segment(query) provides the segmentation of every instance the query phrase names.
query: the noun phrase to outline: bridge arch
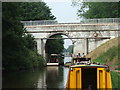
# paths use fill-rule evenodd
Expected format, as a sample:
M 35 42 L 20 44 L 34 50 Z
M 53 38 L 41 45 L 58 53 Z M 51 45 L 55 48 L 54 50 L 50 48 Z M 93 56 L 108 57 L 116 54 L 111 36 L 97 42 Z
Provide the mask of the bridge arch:
M 47 60 L 49 56 L 47 52 L 47 48 L 48 50 L 47 46 L 49 39 L 53 37 L 53 36 L 62 35 L 67 36 L 69 40 L 70 39 L 73 45 L 74 41 L 70 38 L 72 38 L 69 34 L 65 33 L 50 33 L 49 35 L 48 33 L 47 39 L 45 43 L 45 50 L 46 60 Z M 63 39 L 64 39 L 64 38 L 63 37 Z M 65 39 L 66 39 L 66 38 L 65 37 Z
M 48 39 L 52 37 L 52 36 L 59 35 L 64 35 L 68 37 L 72 42 L 74 42 L 71 38 L 73 37 L 71 36 L 67 33 L 50 33 L 50 35 L 49 33 L 47 37 Z

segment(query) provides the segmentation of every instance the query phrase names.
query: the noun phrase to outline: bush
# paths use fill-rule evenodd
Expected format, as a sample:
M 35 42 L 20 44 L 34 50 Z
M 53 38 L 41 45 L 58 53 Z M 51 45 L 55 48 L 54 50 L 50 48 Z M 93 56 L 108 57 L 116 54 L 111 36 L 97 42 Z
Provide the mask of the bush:
M 118 72 L 111 71 L 112 84 L 113 89 L 114 88 L 118 88 L 118 90 L 120 90 L 120 86 L 119 85 L 120 81 L 119 77 L 120 77 Z

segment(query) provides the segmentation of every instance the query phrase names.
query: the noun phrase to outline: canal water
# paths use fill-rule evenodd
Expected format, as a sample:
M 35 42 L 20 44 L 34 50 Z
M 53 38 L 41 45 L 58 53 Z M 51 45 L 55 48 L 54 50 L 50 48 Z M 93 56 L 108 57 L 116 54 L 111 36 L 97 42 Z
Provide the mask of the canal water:
M 46 88 L 65 88 L 67 79 L 68 72 L 68 68 L 67 67 L 59 66 L 48 66 L 46 67 L 45 67 L 39 70 L 31 71 L 27 72 L 29 71 L 19 72 L 9 72 L 3 73 L 2 80 L 2 87 L 5 88 L 33 88 L 37 89 L 42 88 L 48 89 Z M 65 57 L 64 62 L 64 63 L 68 61 L 71 61 L 71 57 Z

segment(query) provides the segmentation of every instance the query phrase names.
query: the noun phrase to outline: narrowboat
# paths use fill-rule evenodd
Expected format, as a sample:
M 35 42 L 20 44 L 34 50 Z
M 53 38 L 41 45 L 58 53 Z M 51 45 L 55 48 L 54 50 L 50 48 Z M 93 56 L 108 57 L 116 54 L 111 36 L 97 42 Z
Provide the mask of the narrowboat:
M 72 88 L 76 90 L 76 89 L 83 90 L 112 90 L 112 86 L 111 77 L 110 73 L 109 66 L 105 65 L 100 65 L 99 63 L 95 64 L 96 63 L 91 63 L 90 58 L 73 58 L 74 65 L 73 63 L 73 65 L 69 67 L 68 79 L 67 81 L 66 88 L 67 90 L 71 90 Z
M 51 54 L 50 57 L 49 61 L 47 62 L 47 66 L 58 66 L 59 64 L 58 59 L 58 55 L 56 54 Z

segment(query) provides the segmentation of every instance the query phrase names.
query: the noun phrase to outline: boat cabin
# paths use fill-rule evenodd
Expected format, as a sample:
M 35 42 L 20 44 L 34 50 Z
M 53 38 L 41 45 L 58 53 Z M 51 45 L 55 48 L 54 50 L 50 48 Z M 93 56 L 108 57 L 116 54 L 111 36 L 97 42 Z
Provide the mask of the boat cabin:
M 112 90 L 112 86 L 111 77 L 110 73 L 109 66 L 105 65 L 91 64 L 88 59 L 82 59 L 84 58 L 80 59 L 79 57 L 79 59 L 75 59 L 73 60 L 78 60 L 78 61 L 80 60 L 80 62 L 76 64 L 77 63 L 73 63 L 75 64 L 69 67 L 69 71 L 68 78 L 66 86 L 67 90 L 71 90 L 73 88 L 76 90 L 76 89 L 83 90 L 95 90 L 99 89 L 102 90 L 100 89 L 105 90 Z M 84 61 L 88 61 L 87 63 Z
M 58 55 L 56 54 L 51 54 L 50 57 L 49 61 L 47 62 L 47 66 L 58 66 L 59 64 L 58 59 Z
M 56 54 L 51 54 L 50 58 L 49 63 L 58 63 L 58 55 Z

